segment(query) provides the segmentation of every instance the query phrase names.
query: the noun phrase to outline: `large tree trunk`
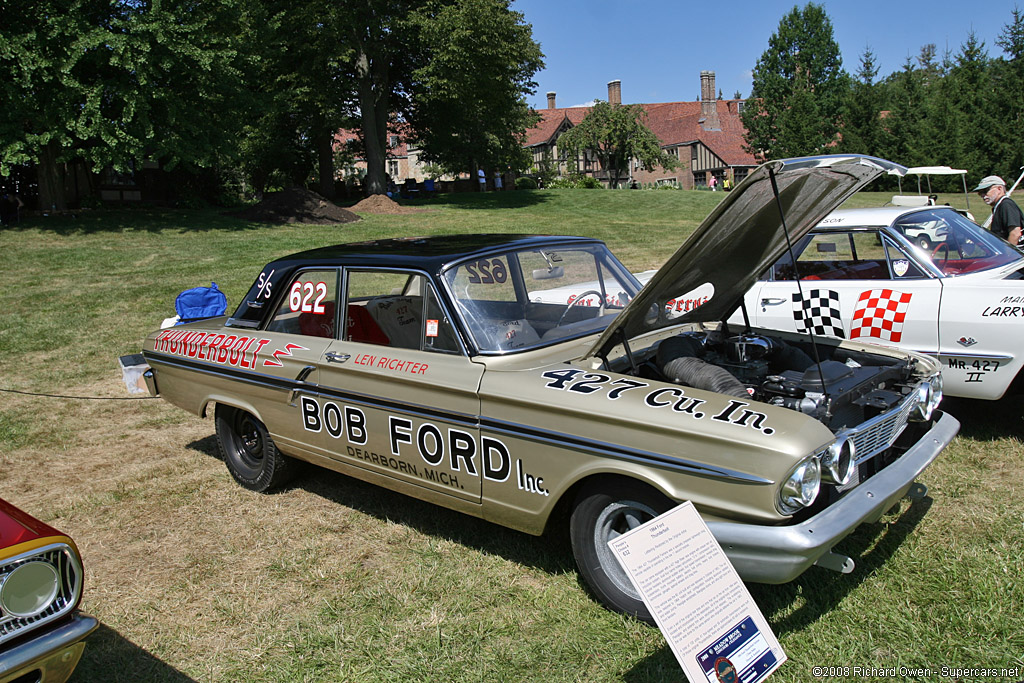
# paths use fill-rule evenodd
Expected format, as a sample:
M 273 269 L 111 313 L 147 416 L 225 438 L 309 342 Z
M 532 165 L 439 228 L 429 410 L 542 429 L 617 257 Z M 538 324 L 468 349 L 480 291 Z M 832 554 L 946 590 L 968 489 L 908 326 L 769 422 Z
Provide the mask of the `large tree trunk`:
M 333 156 L 333 142 L 334 136 L 332 132 L 320 134 L 317 140 L 318 172 L 319 179 L 318 186 L 318 191 L 321 196 L 331 200 L 335 199 L 334 169 Z
M 52 141 L 43 148 L 38 161 L 39 205 L 40 210 L 65 210 L 67 206 L 64 190 L 64 173 L 63 164 L 58 161 L 60 146 L 58 142 Z
M 365 53 L 357 61 L 359 97 L 362 129 L 366 154 L 367 174 L 365 179 L 367 194 L 385 194 L 387 190 L 386 176 L 388 86 L 386 68 L 381 68 L 375 59 L 373 63 Z

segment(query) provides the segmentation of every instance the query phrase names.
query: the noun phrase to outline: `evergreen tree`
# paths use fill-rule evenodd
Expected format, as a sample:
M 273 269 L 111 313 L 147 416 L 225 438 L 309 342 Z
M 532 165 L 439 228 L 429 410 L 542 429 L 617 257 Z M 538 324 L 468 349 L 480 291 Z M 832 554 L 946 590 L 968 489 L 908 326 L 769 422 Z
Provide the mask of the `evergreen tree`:
M 1024 13 L 1015 8 L 1012 13 L 1012 21 L 1005 26 L 996 42 L 1007 57 L 995 60 L 991 65 L 992 102 L 998 128 L 994 136 L 995 156 L 988 167 L 998 173 L 1012 186 L 1024 165 L 1024 121 Z
M 769 39 L 769 46 L 759 59 L 753 73 L 753 89 L 741 116 L 747 131 L 746 138 L 748 149 L 759 158 L 774 158 L 819 153 L 827 150 L 836 138 L 841 103 L 847 88 L 848 77 L 843 70 L 839 48 L 833 37 L 833 28 L 823 6 L 809 3 L 802 9 L 796 7 L 780 21 L 778 29 Z
M 844 100 L 842 120 L 842 134 L 839 149 L 846 152 L 869 154 L 879 156 L 883 153 L 883 136 L 881 96 L 880 89 L 874 80 L 878 73 L 878 68 L 875 54 L 866 47 L 860 58 L 860 67 Z

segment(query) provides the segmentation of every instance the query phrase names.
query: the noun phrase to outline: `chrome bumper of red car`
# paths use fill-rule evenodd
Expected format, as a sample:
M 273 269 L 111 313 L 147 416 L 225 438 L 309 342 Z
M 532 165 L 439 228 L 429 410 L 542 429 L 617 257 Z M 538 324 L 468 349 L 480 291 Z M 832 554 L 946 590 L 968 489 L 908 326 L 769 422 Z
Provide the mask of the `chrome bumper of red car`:
M 62 683 L 70 677 L 80 658 L 85 645 L 84 639 L 98 627 L 99 623 L 95 618 L 76 612 L 66 621 L 61 622 L 55 627 L 42 628 L 37 634 L 26 634 L 26 639 L 5 650 L 0 650 L 0 683 L 9 683 L 34 672 L 41 683 Z

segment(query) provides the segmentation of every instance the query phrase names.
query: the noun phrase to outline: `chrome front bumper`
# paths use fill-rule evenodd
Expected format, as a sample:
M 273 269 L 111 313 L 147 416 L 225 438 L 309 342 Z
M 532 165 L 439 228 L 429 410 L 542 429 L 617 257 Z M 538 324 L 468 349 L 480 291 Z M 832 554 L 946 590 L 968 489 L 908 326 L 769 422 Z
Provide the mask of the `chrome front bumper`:
M 862 523 L 876 521 L 910 490 L 916 478 L 956 436 L 960 426 L 959 421 L 947 414 L 941 412 L 933 427 L 913 446 L 896 461 L 849 492 L 840 500 L 810 519 L 790 526 L 769 526 L 724 522 L 708 522 L 708 526 L 743 580 L 752 582 L 776 584 L 790 582 L 815 563 L 845 572 L 853 570 L 852 560 L 831 553 L 832 548 Z
M 84 639 L 98 627 L 99 623 L 94 617 L 75 612 L 68 621 L 64 621 L 54 628 L 43 628 L 35 635 L 26 634 L 27 639 L 5 650 L 0 650 L 0 683 L 8 683 L 36 671 L 39 683 L 62 683 L 70 677 L 80 658 L 85 645 Z

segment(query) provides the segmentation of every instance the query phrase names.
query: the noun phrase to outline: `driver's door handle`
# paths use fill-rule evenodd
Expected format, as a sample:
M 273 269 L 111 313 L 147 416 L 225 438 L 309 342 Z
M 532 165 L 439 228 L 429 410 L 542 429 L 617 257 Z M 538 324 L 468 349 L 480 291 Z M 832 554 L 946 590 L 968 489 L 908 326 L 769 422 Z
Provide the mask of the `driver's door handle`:
M 772 305 L 776 305 L 784 303 L 787 299 L 778 297 L 766 298 L 761 298 L 761 305 L 764 306 Z
M 324 354 L 324 356 L 328 363 L 343 363 L 352 358 L 350 354 L 332 352 L 328 352 Z

